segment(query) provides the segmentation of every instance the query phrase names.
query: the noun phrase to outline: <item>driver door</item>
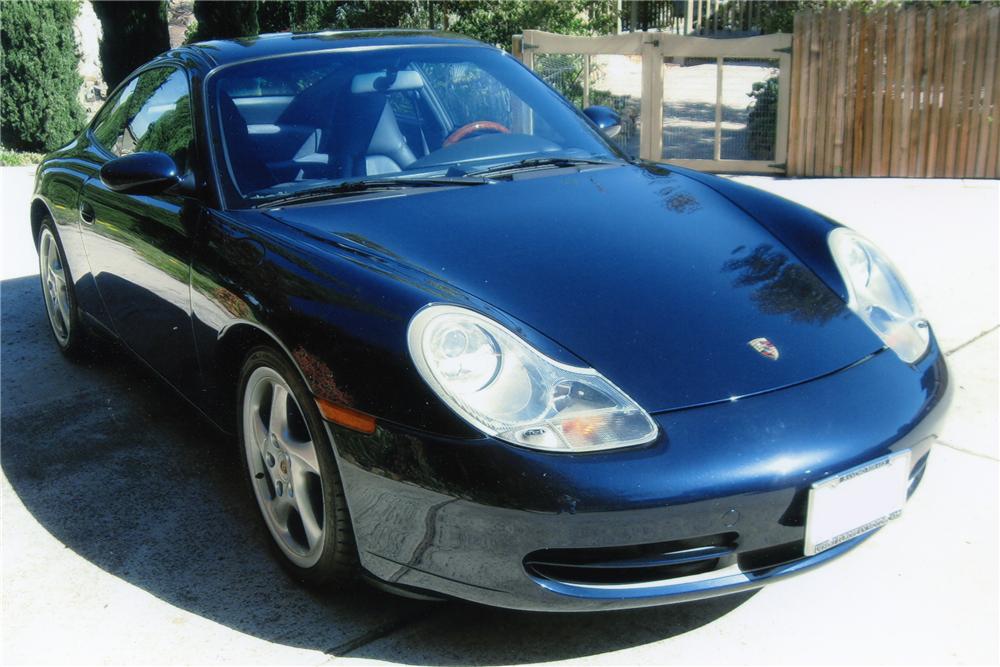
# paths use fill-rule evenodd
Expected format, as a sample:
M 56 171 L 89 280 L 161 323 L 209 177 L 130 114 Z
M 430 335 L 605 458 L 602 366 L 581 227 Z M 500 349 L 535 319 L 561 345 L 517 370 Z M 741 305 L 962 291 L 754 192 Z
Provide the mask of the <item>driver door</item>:
M 96 175 L 85 183 L 80 197 L 80 214 L 85 246 L 97 286 L 116 331 L 124 343 L 182 392 L 192 395 L 199 377 L 191 324 L 190 289 L 190 264 L 194 232 L 203 209 L 196 199 L 168 192 L 154 197 L 112 192 Z M 180 68 L 165 66 L 143 71 L 125 88 L 108 113 L 95 125 L 91 138 L 104 153 L 106 161 L 135 152 L 162 151 L 173 158 L 181 175 L 193 169 L 194 132 L 189 85 L 186 73 Z

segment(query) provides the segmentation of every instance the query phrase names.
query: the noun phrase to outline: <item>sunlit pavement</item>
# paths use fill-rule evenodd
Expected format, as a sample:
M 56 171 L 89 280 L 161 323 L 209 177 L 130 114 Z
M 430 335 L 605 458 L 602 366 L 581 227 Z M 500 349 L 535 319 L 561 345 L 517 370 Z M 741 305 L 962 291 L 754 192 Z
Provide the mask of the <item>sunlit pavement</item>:
M 747 177 L 740 180 L 807 204 L 861 231 L 883 247 L 906 274 L 948 355 L 956 386 L 955 401 L 922 485 L 899 520 L 849 554 L 810 574 L 750 594 L 655 609 L 589 615 L 525 614 L 456 603 L 436 604 L 402 600 L 364 587 L 332 597 L 309 594 L 288 581 L 272 560 L 236 472 L 235 445 L 222 439 L 128 358 L 113 352 L 89 367 L 62 360 L 46 328 L 27 216 L 33 169 L 1 169 L 3 205 L 0 209 L 0 365 L 0 462 L 2 466 L 2 662 L 319 664 L 381 661 L 425 665 L 502 664 L 569 660 L 600 664 L 998 663 L 998 371 L 1000 183 L 995 181 L 841 180 L 779 180 Z

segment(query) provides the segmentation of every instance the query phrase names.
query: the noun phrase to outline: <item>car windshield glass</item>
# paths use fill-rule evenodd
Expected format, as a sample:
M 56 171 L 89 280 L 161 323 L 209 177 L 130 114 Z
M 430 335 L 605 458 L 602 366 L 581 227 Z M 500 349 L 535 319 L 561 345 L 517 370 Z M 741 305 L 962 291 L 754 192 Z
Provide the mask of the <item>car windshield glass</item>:
M 226 191 L 244 205 L 254 205 L 342 182 L 444 176 L 454 179 L 498 165 L 510 165 L 534 158 L 560 158 L 616 162 L 621 156 L 563 99 L 514 60 L 492 48 L 469 46 L 423 46 L 354 51 L 339 51 L 268 58 L 226 67 L 209 78 L 209 94 Z

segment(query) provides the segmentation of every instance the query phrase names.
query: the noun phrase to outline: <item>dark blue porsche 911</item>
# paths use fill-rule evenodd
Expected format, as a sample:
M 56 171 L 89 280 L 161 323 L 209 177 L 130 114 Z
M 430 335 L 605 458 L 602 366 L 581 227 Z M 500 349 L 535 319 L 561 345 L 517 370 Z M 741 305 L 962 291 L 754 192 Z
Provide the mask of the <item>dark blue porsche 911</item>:
M 866 239 L 810 210 L 734 182 L 669 166 L 631 162 L 608 142 L 619 122 L 608 108 L 576 109 L 506 53 L 470 40 L 438 33 L 384 31 L 282 35 L 190 45 L 164 54 L 129 76 L 77 140 L 43 159 L 30 213 L 48 317 L 57 344 L 69 356 L 86 353 L 95 334 L 115 337 L 224 432 L 238 434 L 240 466 L 282 563 L 298 580 L 322 587 L 360 576 L 401 594 L 458 598 L 524 610 L 594 610 L 659 604 L 740 591 L 807 570 L 844 552 L 898 515 L 921 477 L 949 389 L 946 365 L 929 326 L 891 263 Z

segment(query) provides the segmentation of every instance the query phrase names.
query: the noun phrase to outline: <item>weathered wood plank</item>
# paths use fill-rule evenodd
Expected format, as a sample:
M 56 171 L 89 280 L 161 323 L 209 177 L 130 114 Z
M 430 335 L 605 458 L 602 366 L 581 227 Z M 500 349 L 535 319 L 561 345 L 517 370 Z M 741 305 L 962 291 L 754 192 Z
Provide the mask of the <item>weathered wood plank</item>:
M 901 161 L 901 170 L 905 176 L 914 176 L 918 136 L 917 129 L 919 121 L 918 114 L 921 95 L 920 90 L 922 59 L 924 41 L 921 34 L 923 12 L 907 11 L 906 15 L 908 40 L 907 41 L 906 80 L 904 84 L 904 92 L 906 96 L 906 109 L 905 130 L 902 135 L 904 157 Z
M 854 171 L 853 166 L 855 127 L 854 123 L 857 85 L 857 78 L 859 71 L 857 64 L 859 60 L 858 52 L 861 38 L 861 33 L 858 24 L 858 9 L 856 5 L 850 8 L 846 17 L 849 40 L 846 59 L 844 65 L 847 75 L 845 82 L 844 116 L 843 165 L 842 176 L 852 176 Z
M 840 9 L 837 13 L 835 45 L 836 49 L 836 67 L 833 106 L 832 110 L 834 117 L 830 127 L 830 142 L 832 151 L 831 167 L 827 175 L 838 176 L 844 176 L 844 146 L 846 131 L 845 121 L 847 84 L 847 65 L 850 42 L 850 36 L 848 30 L 848 12 Z
M 997 62 L 1000 58 L 1000 7 L 991 7 L 987 13 L 988 35 L 986 45 L 986 71 L 984 77 L 984 101 L 981 112 L 982 116 L 977 142 L 977 157 L 974 173 L 975 177 L 987 178 L 999 176 L 995 162 L 991 165 L 988 161 L 990 129 L 1000 124 L 1000 101 L 994 96 L 1000 94 L 1000 84 L 997 80 L 1000 75 L 1000 67 Z
M 960 178 L 965 172 L 965 165 L 967 160 L 969 145 L 969 132 L 972 119 L 972 109 L 975 99 L 978 95 L 978 91 L 974 90 L 974 80 L 975 66 L 977 59 L 975 49 L 978 39 L 979 24 L 978 19 L 978 7 L 969 7 L 964 13 L 967 23 L 967 33 L 964 45 L 962 84 L 962 89 L 960 98 L 956 152 L 955 176 Z
M 908 119 L 906 103 L 906 69 L 905 64 L 910 35 L 907 34 L 907 25 L 906 16 L 910 13 L 896 8 L 893 24 L 895 40 L 893 52 L 893 69 L 890 74 L 892 81 L 892 131 L 890 137 L 890 143 L 888 173 L 892 176 L 901 176 L 905 175 L 899 167 L 903 159 L 904 133 Z
M 954 36 L 951 41 L 952 65 L 949 84 L 951 93 L 948 97 L 947 112 L 947 139 L 945 156 L 945 168 L 943 176 L 950 178 L 956 177 L 956 166 L 958 151 L 959 132 L 961 123 L 962 101 L 962 84 L 965 54 L 965 41 L 968 36 L 967 13 L 957 10 L 956 15 Z
M 801 128 L 799 117 L 802 101 L 802 96 L 793 93 L 790 98 L 790 107 L 788 137 L 787 174 L 793 176 L 800 175 L 800 167 L 799 150 L 801 143 L 798 136 Z M 801 77 L 799 73 L 802 59 L 801 48 L 803 15 L 797 12 L 793 19 L 793 30 L 790 81 L 791 91 L 799 91 L 801 84 Z
M 1000 65 L 996 65 L 993 80 L 993 92 L 991 114 L 992 121 L 990 125 L 987 154 L 987 159 L 984 173 L 986 177 L 995 178 L 1000 178 Z M 992 21 L 995 31 L 998 18 L 994 14 Z M 1000 11 L 997 7 L 993 11 Z
M 938 174 L 939 166 L 939 159 L 942 133 L 943 97 L 943 81 L 946 68 L 947 40 L 949 33 L 949 13 L 947 7 L 937 7 L 934 11 L 935 32 L 934 55 L 931 88 L 931 106 L 929 116 L 929 122 L 927 154 L 924 177 L 933 177 Z
M 806 175 L 816 175 L 816 125 L 818 110 L 816 105 L 819 69 L 819 32 L 817 22 L 817 13 L 810 12 L 810 28 L 808 36 L 809 42 L 809 62 L 806 76 L 808 85 L 807 94 L 808 101 L 806 123 L 805 161 Z
M 927 163 L 927 128 L 930 117 L 931 103 L 931 83 L 934 78 L 932 71 L 934 67 L 934 10 L 921 11 L 917 31 L 921 36 L 923 42 L 921 51 L 920 82 L 917 93 L 919 102 L 915 106 L 917 117 L 917 130 L 913 135 L 916 148 L 913 152 L 914 161 L 911 171 L 912 176 L 923 176 L 925 167 Z
M 874 85 L 873 94 L 872 138 L 871 164 L 869 172 L 871 176 L 885 176 L 882 165 L 884 115 L 886 95 L 886 54 L 888 19 L 886 10 L 874 11 L 872 16 L 877 22 L 875 27 L 876 33 L 876 39 L 873 63 Z
M 861 128 L 862 134 L 861 153 L 859 163 L 860 169 L 855 171 L 855 175 L 871 176 L 872 172 L 872 165 L 873 139 L 875 131 L 874 124 L 874 101 L 876 94 L 877 80 L 874 66 L 877 49 L 877 23 L 871 15 L 865 15 L 863 21 L 866 38 L 866 49 L 860 67 L 865 72 L 864 79 L 862 121 Z
M 973 70 L 970 89 L 969 110 L 967 116 L 967 122 L 963 128 L 964 161 L 962 159 L 962 171 L 967 176 L 974 176 L 978 149 L 977 140 L 982 119 L 982 110 L 985 104 L 982 94 L 985 87 L 985 75 L 987 55 L 988 21 L 988 6 L 983 5 L 976 8 L 974 22 L 976 33 L 976 38 L 972 46 Z
M 829 115 L 828 95 L 831 64 L 834 59 L 830 53 L 829 19 L 832 13 L 828 11 L 823 11 L 816 14 L 816 22 L 818 37 L 818 50 L 813 54 L 817 60 L 817 84 L 815 101 L 816 113 L 815 148 L 815 163 L 814 174 L 820 176 L 828 175 L 827 153 L 827 126 Z

